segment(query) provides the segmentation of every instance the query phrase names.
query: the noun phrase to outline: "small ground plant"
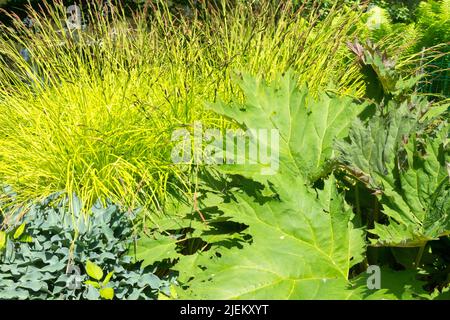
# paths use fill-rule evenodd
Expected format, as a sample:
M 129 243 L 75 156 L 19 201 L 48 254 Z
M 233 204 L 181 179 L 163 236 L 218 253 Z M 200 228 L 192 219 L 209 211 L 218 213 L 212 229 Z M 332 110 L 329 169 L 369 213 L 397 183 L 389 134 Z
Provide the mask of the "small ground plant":
M 155 299 L 161 290 L 168 293 L 170 283 L 168 279 L 160 279 L 148 269 L 144 270 L 134 263 L 127 253 L 133 242 L 133 213 L 124 212 L 114 205 L 110 204 L 104 207 L 98 202 L 93 209 L 88 219 L 80 213 L 80 203 L 78 203 L 76 213 L 69 213 L 67 201 L 55 201 L 58 195 L 53 195 L 41 203 L 33 205 L 26 210 L 5 213 L 0 234 L 0 299 L 66 299 L 70 300 L 77 299 Z

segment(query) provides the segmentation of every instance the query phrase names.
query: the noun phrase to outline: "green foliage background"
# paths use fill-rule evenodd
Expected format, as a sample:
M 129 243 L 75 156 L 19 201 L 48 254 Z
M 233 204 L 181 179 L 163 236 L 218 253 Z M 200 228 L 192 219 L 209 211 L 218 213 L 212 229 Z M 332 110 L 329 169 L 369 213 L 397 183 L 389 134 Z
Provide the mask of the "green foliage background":
M 433 76 L 433 62 L 447 58 L 448 0 L 437 2 L 393 6 L 388 20 L 376 30 L 366 25 L 367 13 L 355 10 L 358 1 L 343 1 L 334 7 L 330 1 L 282 2 L 266 1 L 219 3 L 210 7 L 199 1 L 190 13 L 178 10 L 177 3 L 155 3 L 133 16 L 120 9 L 106 17 L 97 6 L 85 12 L 86 27 L 71 31 L 65 27 L 65 5 L 49 6 L 49 19 L 32 10 L 30 14 L 36 24 L 30 29 L 9 15 L 0 35 L 0 182 L 5 185 L 0 200 L 0 298 L 41 299 L 379 299 L 448 299 L 450 279 L 450 160 L 449 103 L 442 94 L 423 90 L 423 83 Z M 274 129 L 280 134 L 278 169 L 273 175 L 262 174 L 269 169 L 267 164 L 209 166 L 191 163 L 181 166 L 171 163 L 172 132 L 178 128 L 192 132 L 194 120 L 218 129 Z M 68 290 L 68 266 L 81 267 L 82 285 L 75 290 Z M 376 291 L 368 287 L 368 267 L 379 266 L 383 285 Z

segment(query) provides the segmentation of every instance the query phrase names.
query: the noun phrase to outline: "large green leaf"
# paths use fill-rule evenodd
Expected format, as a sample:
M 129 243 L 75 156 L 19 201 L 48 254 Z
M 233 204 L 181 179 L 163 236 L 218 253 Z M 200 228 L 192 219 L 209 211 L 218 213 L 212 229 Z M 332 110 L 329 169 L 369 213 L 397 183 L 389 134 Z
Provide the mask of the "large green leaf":
M 419 246 L 430 240 L 434 240 L 442 236 L 450 234 L 450 179 L 446 169 L 446 164 L 449 160 L 448 146 L 445 146 L 448 130 L 448 126 L 439 131 L 436 137 L 425 137 L 422 145 L 413 135 L 405 147 L 405 151 L 407 156 L 408 166 L 405 170 L 400 171 L 395 180 L 395 185 L 386 185 L 380 201 L 383 205 L 384 213 L 393 219 L 389 226 L 377 224 L 372 232 L 380 237 L 379 243 L 392 244 L 403 246 Z M 423 152 L 419 149 L 423 147 Z
M 288 73 L 269 85 L 263 79 L 256 79 L 248 75 L 243 75 L 236 77 L 236 81 L 245 93 L 245 104 L 226 104 L 221 102 L 208 106 L 213 110 L 236 121 L 245 129 L 250 129 L 254 130 L 263 129 L 268 131 L 277 130 L 279 134 L 279 144 L 274 144 L 278 149 L 279 157 L 278 170 L 280 174 L 267 178 L 270 172 L 265 164 L 260 163 L 247 165 L 222 165 L 221 170 L 228 173 L 239 174 L 264 182 L 268 180 L 278 185 L 278 193 L 288 196 L 292 194 L 289 190 L 281 190 L 286 179 L 292 180 L 303 178 L 310 182 L 315 180 L 327 172 L 326 167 L 327 161 L 333 156 L 333 143 L 335 139 L 343 138 L 347 135 L 349 127 L 357 115 L 363 111 L 364 106 L 354 104 L 351 98 L 345 97 L 338 97 L 324 92 L 320 93 L 318 99 L 313 99 L 305 85 L 298 87 L 297 82 L 289 71 Z M 275 154 L 272 143 L 266 145 L 269 155 Z M 236 154 L 237 159 L 243 154 Z M 261 147 L 262 141 L 257 140 Z
M 342 198 L 337 192 L 333 179 L 328 179 L 323 190 L 318 191 L 318 195 L 311 189 L 305 186 L 293 190 L 302 201 L 281 201 L 275 200 L 260 204 L 246 194 L 235 193 L 236 201 L 220 204 L 219 208 L 235 221 L 249 225 L 248 233 L 252 235 L 252 243 L 247 245 L 242 249 L 233 248 L 222 252 L 222 258 L 198 262 L 208 269 L 203 273 L 199 267 L 186 295 L 190 298 L 215 299 L 344 299 L 353 296 L 353 291 L 347 290 L 348 282 L 348 272 L 351 266 L 360 261 L 364 246 L 362 232 L 353 228 L 350 221 L 352 213 L 345 205 Z
M 423 288 L 426 282 L 425 282 L 420 279 L 420 275 L 418 271 L 413 269 L 405 270 L 393 270 L 385 267 L 381 267 L 379 272 L 380 288 L 370 288 L 367 284 L 369 278 L 372 274 L 364 273 L 360 274 L 353 282 L 355 283 L 355 289 L 362 298 L 368 300 L 377 300 L 381 299 L 386 300 L 411 300 L 420 298 L 425 299 L 430 299 L 429 295 Z
M 337 143 L 340 162 L 356 177 L 362 181 L 378 195 L 383 211 L 389 218 L 389 225 L 376 223 L 375 228 L 371 232 L 378 236 L 376 245 L 405 246 L 421 246 L 428 241 L 450 233 L 450 207 L 449 174 L 447 168 L 449 162 L 448 123 L 437 121 L 437 127 L 424 132 L 424 126 L 419 121 L 419 115 L 423 113 L 425 101 L 413 97 L 412 102 L 399 105 L 391 102 L 386 110 L 380 111 L 365 124 L 357 120 L 349 133 L 350 141 Z
M 239 179 L 230 175 L 225 181 L 226 188 L 202 184 L 202 198 L 197 203 L 207 219 L 207 225 L 189 232 L 207 243 L 200 251 L 186 255 L 178 253 L 174 256 L 172 269 L 179 272 L 180 291 L 179 298 L 196 299 L 392 299 L 421 297 L 424 293 L 414 272 L 405 272 L 399 278 L 390 270 L 383 269 L 384 286 L 377 292 L 370 291 L 362 277 L 354 281 L 349 279 L 350 269 L 362 261 L 365 248 L 363 231 L 354 227 L 352 223 L 353 212 L 338 189 L 334 176 L 329 174 L 333 167 L 332 156 L 333 137 L 345 137 L 350 124 L 364 107 L 354 105 L 351 100 L 322 94 L 317 100 L 312 100 L 306 87 L 297 87 L 294 78 L 289 74 L 269 85 L 262 81 L 245 76 L 239 82 L 248 100 L 243 104 L 215 104 L 212 108 L 236 121 L 244 128 L 280 130 L 278 171 L 263 175 L 264 164 L 216 166 L 218 170 L 228 174 L 239 174 Z M 404 150 L 404 157 L 414 157 L 416 153 L 410 154 L 404 146 L 417 143 L 412 139 L 404 141 L 414 131 L 416 119 L 409 114 L 406 103 L 385 123 L 386 117 L 371 125 L 372 131 L 366 129 L 367 124 L 356 120 L 349 142 L 341 145 L 342 163 L 375 190 L 383 191 L 383 198 L 388 196 L 387 189 L 397 187 L 400 171 L 390 175 L 396 169 L 396 158 L 399 150 Z M 218 221 L 248 226 L 236 235 L 217 232 Z M 138 242 L 138 251 L 144 252 L 155 245 L 155 240 L 144 238 Z M 445 196 L 433 196 L 434 202 L 445 208 Z M 178 215 L 185 222 L 187 217 L 196 218 L 195 209 L 189 213 Z M 353 120 L 341 118 L 341 112 Z M 415 217 L 410 213 L 404 219 Z M 408 172 L 406 166 L 401 174 Z M 156 262 L 154 256 L 149 262 Z M 397 215 L 404 217 L 400 210 Z M 230 183 L 237 180 L 238 184 Z
M 305 86 L 299 88 L 291 74 L 287 74 L 270 85 L 245 75 L 239 82 L 247 98 L 245 105 L 233 105 L 217 104 L 212 107 L 219 112 L 233 118 L 245 128 L 279 130 L 279 168 L 270 175 L 260 173 L 265 166 L 257 163 L 253 166 L 237 164 L 217 167 L 225 172 L 238 174 L 254 179 L 275 190 L 277 197 L 268 198 L 258 194 L 255 182 L 252 196 L 239 189 L 231 192 L 220 201 L 216 201 L 216 210 L 223 212 L 222 219 L 249 226 L 242 232 L 251 236 L 251 242 L 241 242 L 239 246 L 221 246 L 219 254 L 212 254 L 221 243 L 216 243 L 211 250 L 188 256 L 178 256 L 180 262 L 174 268 L 182 273 L 181 281 L 190 288 L 179 295 L 183 298 L 233 299 L 343 299 L 356 297 L 355 291 L 349 289 L 349 269 L 361 260 L 365 245 L 362 231 L 354 228 L 351 222 L 352 210 L 347 206 L 332 177 L 324 180 L 322 188 L 311 187 L 313 181 L 327 171 L 327 161 L 332 155 L 333 138 L 345 136 L 352 119 L 363 109 L 349 99 L 330 96 L 324 93 L 317 100 L 313 100 Z M 138 243 L 138 251 L 148 250 L 152 246 L 143 239 Z M 182 271 L 188 270 L 189 276 Z
M 406 103 L 399 106 L 395 105 L 394 102 L 390 102 L 388 107 L 390 111 L 384 114 L 385 110 L 379 110 L 376 116 L 372 117 L 367 123 L 363 123 L 359 118 L 355 120 L 349 133 L 350 142 L 342 141 L 337 141 L 336 146 L 339 152 L 339 160 L 352 173 L 371 188 L 375 190 L 381 187 L 383 183 L 393 184 L 394 182 L 388 173 L 393 171 L 395 167 L 395 157 L 402 144 L 403 139 L 408 137 L 416 127 L 417 121 L 416 117 L 410 114 Z
M 137 261 L 142 260 L 142 267 L 150 265 L 158 261 L 161 261 L 165 259 L 176 258 L 178 255 L 176 251 L 176 245 L 177 239 L 173 237 L 161 237 L 157 239 L 147 238 L 143 237 L 140 241 L 139 245 L 136 250 L 135 255 Z

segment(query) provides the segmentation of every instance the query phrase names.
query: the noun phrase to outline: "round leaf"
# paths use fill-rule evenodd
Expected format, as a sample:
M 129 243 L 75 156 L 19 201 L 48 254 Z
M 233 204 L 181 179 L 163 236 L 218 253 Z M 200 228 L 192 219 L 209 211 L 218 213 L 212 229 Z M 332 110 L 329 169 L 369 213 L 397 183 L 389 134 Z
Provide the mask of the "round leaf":
M 97 280 L 101 280 L 103 276 L 103 272 L 101 268 L 97 265 L 89 260 L 86 263 L 86 271 L 89 276 Z

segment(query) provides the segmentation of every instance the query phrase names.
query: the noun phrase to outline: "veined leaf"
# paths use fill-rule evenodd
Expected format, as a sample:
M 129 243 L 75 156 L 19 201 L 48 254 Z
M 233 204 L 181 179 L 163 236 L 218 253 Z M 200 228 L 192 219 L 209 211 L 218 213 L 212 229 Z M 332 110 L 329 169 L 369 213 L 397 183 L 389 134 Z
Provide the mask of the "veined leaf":
M 143 237 L 139 242 L 135 254 L 136 260 L 138 261 L 143 260 L 141 267 L 143 268 L 156 262 L 166 259 L 174 258 L 178 257 L 178 253 L 176 251 L 176 245 L 177 239 L 169 237 L 154 239 Z
M 89 260 L 87 260 L 86 265 L 86 271 L 89 276 L 99 281 L 101 280 L 103 276 L 103 272 L 101 268 L 97 265 Z
M 322 92 L 317 99 L 313 99 L 305 85 L 298 89 L 296 80 L 290 72 L 269 85 L 262 80 L 253 78 L 248 75 L 237 77 L 236 81 L 246 94 L 246 101 L 244 105 L 229 105 L 222 103 L 217 103 L 209 106 L 212 110 L 231 118 L 248 129 L 262 129 L 267 131 L 276 130 L 279 134 L 279 143 L 272 144 L 272 140 L 264 146 L 262 139 L 257 140 L 260 148 L 267 148 L 267 154 L 271 155 L 279 153 L 279 159 L 274 159 L 280 167 L 277 171 L 283 175 L 273 175 L 268 179 L 267 166 L 261 163 L 254 165 L 221 165 L 220 169 L 229 173 L 242 175 L 264 182 L 269 180 L 280 188 L 285 185 L 281 181 L 296 179 L 300 176 L 310 182 L 314 181 L 323 174 L 325 165 L 333 154 L 333 144 L 335 139 L 343 138 L 347 135 L 349 127 L 357 115 L 363 111 L 365 106 L 354 104 L 351 98 L 345 97 L 338 97 Z M 285 190 L 278 189 L 278 193 L 292 194 L 289 189 Z M 236 157 L 243 157 L 239 153 Z M 257 141 L 252 139 L 251 143 Z
M 414 130 L 417 124 L 417 119 L 409 113 L 408 107 L 406 103 L 398 106 L 391 101 L 389 105 L 390 112 L 384 116 L 381 114 L 370 119 L 367 124 L 358 119 L 355 120 L 349 133 L 350 143 L 343 141 L 338 141 L 335 146 L 339 152 L 339 160 L 352 174 L 370 187 L 375 190 L 381 187 L 382 180 L 390 184 L 394 183 L 388 173 L 394 170 L 395 164 L 395 157 L 402 144 L 402 139 L 409 136 Z
M 382 267 L 384 268 L 380 268 L 379 279 L 380 288 L 370 288 L 368 286 L 370 274 L 364 273 L 360 274 L 353 282 L 355 283 L 355 290 L 358 291 L 362 298 L 369 300 L 377 300 L 381 299 L 386 300 L 413 300 L 419 298 L 429 299 L 429 295 L 422 287 L 427 283 L 420 280 L 418 271 L 413 269 L 400 271 Z
M 379 201 L 383 204 L 384 213 L 394 219 L 388 227 L 377 223 L 373 232 L 381 238 L 378 242 L 403 246 L 422 246 L 426 241 L 434 240 L 441 236 L 450 234 L 450 182 L 446 170 L 445 161 L 449 159 L 450 155 L 443 145 L 445 137 L 448 133 L 448 126 L 439 131 L 438 135 L 434 138 L 426 138 L 423 144 L 425 149 L 425 155 L 421 155 L 419 141 L 413 136 L 405 147 L 409 165 L 407 169 L 398 173 L 395 186 L 387 185 Z
M 190 258 L 189 263 L 193 278 L 188 289 L 182 297 L 206 299 L 333 299 L 355 298 L 353 291 L 349 289 L 348 274 L 351 266 L 361 261 L 364 248 L 363 233 L 351 225 L 352 212 L 338 192 L 333 178 L 325 179 L 323 189 L 317 190 L 310 186 L 311 182 L 323 175 L 327 161 L 332 155 L 331 146 L 335 137 L 344 137 L 353 118 L 363 109 L 352 104 L 350 99 L 333 97 L 324 94 L 314 101 L 305 87 L 298 88 L 290 73 L 270 85 L 246 76 L 239 82 L 247 97 L 245 105 L 237 107 L 218 104 L 212 108 L 232 118 L 248 128 L 274 129 L 279 131 L 279 169 L 271 175 L 264 175 L 239 164 L 218 167 L 228 173 L 237 173 L 272 186 L 279 196 L 263 203 L 243 192 L 233 192 L 234 201 L 216 204 L 226 218 L 249 226 L 245 231 L 253 238 L 250 244 L 244 244 L 242 249 L 234 247 L 221 250 L 220 257 L 200 256 Z
M 371 232 L 379 237 L 374 243 L 381 245 L 414 247 L 421 246 L 428 241 L 450 233 L 450 183 L 446 165 L 449 161 L 449 146 L 448 141 L 449 127 L 446 122 L 441 123 L 432 134 L 421 134 L 417 115 L 424 107 L 425 101 L 413 98 L 411 103 L 416 104 L 415 110 L 411 111 L 410 106 L 405 103 L 398 105 L 392 102 L 384 115 L 380 112 L 372 118 L 365 124 L 357 120 L 350 132 L 350 142 L 341 142 L 337 144 L 340 162 L 357 178 L 364 182 L 369 188 L 377 191 L 379 200 L 383 207 L 383 211 L 389 218 L 389 226 L 377 223 Z
M 342 197 L 337 193 L 333 178 L 326 181 L 324 190 L 319 191 L 319 200 L 313 191 L 306 187 L 294 190 L 302 201 L 271 201 L 261 205 L 245 194 L 235 194 L 236 202 L 220 204 L 219 208 L 236 221 L 250 225 L 248 231 L 253 237 L 253 242 L 242 249 L 233 248 L 222 252 L 222 257 L 209 262 L 204 260 L 202 266 L 207 267 L 207 272 L 202 272 L 198 269 L 187 293 L 188 297 L 207 299 L 344 299 L 352 297 L 353 291 L 345 289 L 348 284 L 347 278 L 350 267 L 361 260 L 364 243 L 362 237 L 362 232 L 353 228 L 350 221 L 352 215 L 351 210 L 345 208 Z

